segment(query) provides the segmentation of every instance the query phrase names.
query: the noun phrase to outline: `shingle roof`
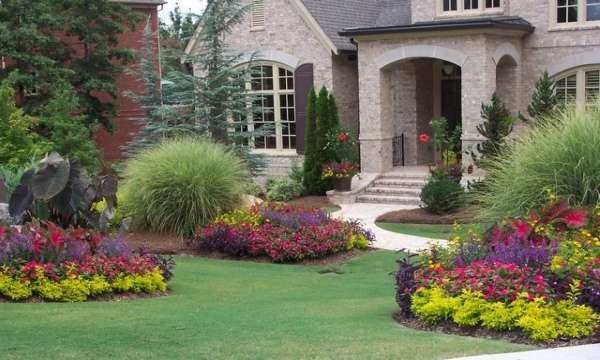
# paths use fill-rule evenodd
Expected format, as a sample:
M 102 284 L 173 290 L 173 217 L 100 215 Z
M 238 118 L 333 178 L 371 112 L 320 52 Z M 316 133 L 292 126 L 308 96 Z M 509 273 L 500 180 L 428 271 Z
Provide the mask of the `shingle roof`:
M 305 6 L 321 27 L 326 34 L 339 50 L 356 50 L 356 47 L 350 43 L 349 39 L 338 35 L 342 30 L 348 28 L 401 25 L 410 24 L 410 0 L 301 0 Z
M 417 22 L 413 24 L 401 25 L 345 28 L 340 34 L 343 36 L 349 36 L 375 34 L 395 33 L 443 31 L 453 30 L 491 28 L 516 30 L 526 33 L 530 33 L 535 29 L 531 23 L 521 17 L 509 16 L 497 16 L 495 17 L 485 17 L 445 20 L 422 22 Z

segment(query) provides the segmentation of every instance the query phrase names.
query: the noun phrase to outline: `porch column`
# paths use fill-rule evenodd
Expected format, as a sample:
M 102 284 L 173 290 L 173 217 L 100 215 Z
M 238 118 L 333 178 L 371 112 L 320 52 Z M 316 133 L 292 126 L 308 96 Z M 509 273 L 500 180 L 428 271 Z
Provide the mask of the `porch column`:
M 462 141 L 463 145 L 463 166 L 465 167 L 474 164 L 470 154 L 464 154 L 465 152 L 476 151 L 476 145 L 485 139 L 477 132 L 477 126 L 483 122 L 481 115 L 481 106 L 490 102 L 492 96 L 496 89 L 496 66 L 492 58 L 488 53 L 484 42 L 480 48 L 480 54 L 469 56 L 462 68 L 462 115 L 463 137 Z
M 380 70 L 375 64 L 365 61 L 364 56 L 359 65 L 360 111 L 360 134 L 361 156 L 361 167 L 363 173 L 383 173 L 392 169 L 393 159 L 393 146 L 394 130 L 392 124 L 392 107 L 393 101 L 390 81 L 391 73 L 387 70 Z

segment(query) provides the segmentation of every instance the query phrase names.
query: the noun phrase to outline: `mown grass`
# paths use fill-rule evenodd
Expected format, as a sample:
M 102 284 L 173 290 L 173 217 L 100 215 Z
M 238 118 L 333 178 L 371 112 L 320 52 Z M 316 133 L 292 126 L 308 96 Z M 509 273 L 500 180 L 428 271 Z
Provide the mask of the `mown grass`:
M 74 304 L 16 304 L 0 303 L 0 343 L 3 359 L 310 359 L 445 359 L 460 356 L 523 350 L 528 347 L 503 342 L 416 331 L 399 326 L 390 316 L 396 309 L 393 280 L 389 273 L 395 269 L 396 252 L 376 251 L 335 266 L 337 274 L 322 270 L 333 266 L 291 266 L 178 257 L 176 276 L 172 282 L 173 295 L 167 297 L 117 302 L 94 302 Z

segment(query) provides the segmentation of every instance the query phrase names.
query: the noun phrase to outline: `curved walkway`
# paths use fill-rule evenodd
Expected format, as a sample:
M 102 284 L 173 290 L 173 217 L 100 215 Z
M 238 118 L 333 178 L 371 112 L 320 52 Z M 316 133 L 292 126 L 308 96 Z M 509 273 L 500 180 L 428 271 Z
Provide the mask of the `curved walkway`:
M 375 224 L 375 220 L 380 216 L 388 212 L 407 209 L 415 209 L 411 206 L 391 205 L 369 204 L 355 203 L 357 204 L 341 205 L 341 211 L 333 213 L 333 216 L 346 219 L 356 219 L 361 221 L 365 227 L 374 233 L 376 240 L 372 247 L 381 249 L 394 250 L 400 250 L 404 249 L 413 252 L 427 249 L 431 243 L 436 243 L 444 246 L 447 241 L 439 240 L 435 240 L 427 238 L 390 232 L 380 228 Z
M 600 344 L 592 344 L 594 345 L 589 345 L 551 349 L 535 351 L 514 353 L 493 355 L 484 355 L 472 357 L 459 358 L 453 360 L 596 360 L 600 359 Z

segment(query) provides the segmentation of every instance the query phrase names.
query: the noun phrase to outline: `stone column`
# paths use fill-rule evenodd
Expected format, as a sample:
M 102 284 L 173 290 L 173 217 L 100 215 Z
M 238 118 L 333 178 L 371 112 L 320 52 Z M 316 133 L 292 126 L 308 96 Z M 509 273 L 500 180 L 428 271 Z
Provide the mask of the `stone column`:
M 389 70 L 381 70 L 373 63 L 368 61 L 368 57 L 359 56 L 360 122 L 361 167 L 363 173 L 383 173 L 391 170 L 393 161 L 392 154 L 392 145 L 394 134 L 392 123 L 392 106 L 391 75 Z
M 477 126 L 483 122 L 481 115 L 481 108 L 482 104 L 490 102 L 492 96 L 496 89 L 496 66 L 487 46 L 486 38 L 481 37 L 478 41 L 473 43 L 477 45 L 477 51 L 470 52 L 462 69 L 462 108 L 463 144 L 463 166 L 467 167 L 473 163 L 470 154 L 464 154 L 465 150 L 466 152 L 475 151 L 475 146 L 483 140 L 477 130 Z

